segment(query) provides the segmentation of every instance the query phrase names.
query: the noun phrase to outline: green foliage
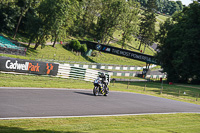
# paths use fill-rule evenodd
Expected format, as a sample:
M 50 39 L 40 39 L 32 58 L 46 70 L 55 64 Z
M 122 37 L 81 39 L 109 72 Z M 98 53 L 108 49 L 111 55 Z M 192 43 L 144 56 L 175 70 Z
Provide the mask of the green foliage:
M 86 51 L 87 53 L 87 45 L 85 44 L 81 44 L 81 46 L 80 51 L 85 53 Z
M 124 36 L 123 40 L 131 40 L 129 39 L 131 35 L 132 34 L 136 34 L 133 32 L 136 32 L 137 16 L 139 12 L 139 6 L 136 2 L 130 1 L 112 0 L 108 1 L 102 1 L 103 10 L 101 11 L 97 20 L 96 37 L 98 41 L 99 39 L 102 43 L 111 42 L 109 41 L 113 40 L 113 35 L 116 29 L 122 29 L 124 32 Z
M 200 31 L 200 4 L 197 2 L 193 2 L 193 4 L 190 4 L 190 7 L 184 8 L 184 10 L 180 13 L 173 16 L 173 20 L 177 20 L 176 21 L 168 20 L 163 24 L 161 26 L 158 39 L 161 44 L 159 48 L 159 52 L 157 56 L 158 59 L 161 63 L 162 67 L 164 70 L 168 75 L 168 80 L 170 81 L 179 82 L 183 82 L 187 83 L 190 82 L 194 82 L 199 83 L 200 81 L 200 62 L 199 64 L 200 56 L 200 37 L 199 39 Z
M 0 5 L 0 32 L 8 32 L 12 31 L 15 27 L 15 25 L 17 22 L 17 17 L 18 17 L 20 12 L 19 8 L 14 5 L 14 3 L 9 3 L 9 1 L 4 1 L 6 2 L 2 2 Z
M 78 6 L 77 7 L 75 11 L 77 15 L 76 14 L 76 18 L 74 22 L 74 26 L 70 28 L 72 29 L 71 34 L 75 36 L 77 34 L 82 37 L 86 35 L 85 34 L 89 35 L 93 37 L 93 36 L 95 33 L 96 23 L 98 16 L 100 13 L 102 9 L 102 5 L 101 4 L 102 0 L 83 0 L 81 1 L 80 1 Z
M 76 51 L 79 51 L 81 49 L 81 45 L 79 41 L 77 40 L 72 40 L 69 44 L 70 48 Z
M 144 50 L 142 51 L 145 52 L 146 45 L 152 46 L 151 45 L 153 44 L 155 36 L 155 27 L 156 17 L 155 12 L 154 12 L 157 7 L 155 1 L 156 0 L 149 0 L 147 4 L 148 4 L 147 9 L 143 13 L 141 17 L 140 29 L 139 34 L 141 41 L 139 48 L 140 51 L 141 44 L 144 44 L 145 46 Z
M 138 17 L 140 12 L 139 7 L 140 9 L 139 3 L 137 3 L 133 1 L 129 1 L 125 3 L 123 12 L 121 18 L 121 22 L 120 27 L 123 33 L 122 34 L 122 40 L 120 41 L 122 46 L 122 48 L 126 47 L 126 42 L 131 42 L 133 37 L 131 36 L 133 35 L 137 35 L 138 29 L 139 17 Z
M 181 1 L 177 1 L 163 0 L 157 0 L 155 1 L 157 6 L 157 7 L 155 11 L 159 11 L 159 12 L 171 15 L 175 12 L 178 11 L 182 11 L 183 9 L 183 5 Z M 146 8 L 147 6 L 148 8 L 148 2 L 152 0 L 138 0 L 136 1 L 140 2 L 141 5 Z

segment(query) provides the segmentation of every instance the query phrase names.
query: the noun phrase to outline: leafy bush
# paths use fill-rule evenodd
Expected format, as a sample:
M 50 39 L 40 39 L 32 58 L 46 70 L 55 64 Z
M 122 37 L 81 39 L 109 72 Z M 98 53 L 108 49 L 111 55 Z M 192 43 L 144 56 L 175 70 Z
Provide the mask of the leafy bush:
M 69 44 L 69 46 L 70 48 L 76 50 L 74 51 L 79 51 L 81 47 L 81 45 L 79 41 L 77 40 L 72 40 Z
M 87 52 L 87 45 L 86 44 L 82 44 L 80 49 L 82 53 L 83 52 Z
M 83 52 L 87 52 L 87 45 L 85 44 L 79 44 L 81 43 L 77 40 L 72 40 L 69 44 L 69 48 L 75 50 L 76 51 Z

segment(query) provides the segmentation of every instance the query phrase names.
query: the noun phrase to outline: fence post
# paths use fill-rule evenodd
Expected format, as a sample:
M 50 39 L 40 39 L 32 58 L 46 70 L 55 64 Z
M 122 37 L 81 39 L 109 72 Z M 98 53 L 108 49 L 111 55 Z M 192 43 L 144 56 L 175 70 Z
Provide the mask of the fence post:
M 163 86 L 162 86 L 160 91 L 160 95 L 161 95 L 163 90 Z
M 127 89 L 128 89 L 130 82 L 129 80 L 128 82 Z
M 146 86 L 146 85 L 145 83 L 144 90 L 145 92 Z
M 196 99 L 196 101 L 198 101 L 199 95 L 199 94 L 198 92 Z
M 114 87 L 115 80 L 113 80 L 113 85 Z

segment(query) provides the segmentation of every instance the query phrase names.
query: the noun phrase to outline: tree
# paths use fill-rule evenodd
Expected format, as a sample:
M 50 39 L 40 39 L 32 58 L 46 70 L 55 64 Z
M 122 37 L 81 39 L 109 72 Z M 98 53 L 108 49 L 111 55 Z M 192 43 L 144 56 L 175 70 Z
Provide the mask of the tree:
M 167 14 L 171 15 L 175 12 L 178 11 L 182 11 L 183 7 L 182 2 L 180 1 L 162 0 L 156 0 L 157 10 L 157 11 Z M 136 1 L 140 2 L 141 6 L 147 8 L 148 4 L 146 3 L 150 0 L 146 1 L 148 0 L 138 0 Z
M 156 0 L 149 0 L 147 4 L 148 4 L 147 8 L 144 12 L 141 17 L 141 21 L 140 26 L 139 36 L 141 40 L 141 42 L 138 49 L 140 50 L 142 44 L 146 45 L 145 46 L 143 52 L 144 54 L 146 46 L 147 45 L 152 45 L 154 40 L 155 34 L 155 25 L 156 19 L 155 12 L 157 8 L 156 4 Z
M 124 10 L 125 9 L 121 16 L 122 17 L 121 20 L 120 28 L 123 32 L 122 35 L 122 48 L 126 47 L 126 43 L 124 42 L 129 41 L 131 41 L 133 35 L 136 35 L 138 31 L 138 19 L 139 19 L 138 17 L 140 12 L 139 9 L 140 8 L 139 4 L 133 1 L 128 1 L 127 3 L 126 1 L 124 8 L 125 6 Z
M 9 31 L 8 32 L 12 31 L 15 27 L 17 16 L 18 18 L 19 11 L 18 7 L 15 5 L 15 1 L 9 0 L 3 0 L 2 2 L 1 0 L 0 9 L 0 32 L 5 32 Z
M 47 0 L 42 2 L 38 8 L 39 17 L 40 17 L 43 23 L 43 27 L 41 28 L 40 29 L 41 34 L 37 40 L 36 44 L 35 45 L 35 49 L 41 44 L 45 43 L 47 38 L 49 38 L 50 35 L 54 37 L 54 41 L 53 48 L 55 45 L 55 43 L 59 37 L 63 34 L 65 35 L 66 29 L 66 28 L 68 25 L 67 23 L 71 16 L 69 14 L 71 13 L 69 13 L 72 8 L 73 5 L 77 3 L 76 2 L 75 0 L 56 0 L 58 1 L 52 0 Z
M 30 47 L 30 45 L 32 42 L 37 40 L 41 34 L 41 28 L 43 27 L 43 23 L 41 19 L 39 17 L 36 12 L 31 13 L 33 14 L 29 13 L 28 12 L 26 19 L 27 17 L 28 22 L 27 20 L 25 25 L 26 27 L 26 31 L 28 35 L 29 41 L 28 47 Z
M 80 17 L 76 20 L 79 22 L 79 35 L 84 36 L 82 35 L 89 34 L 94 34 L 95 27 L 95 23 L 97 20 L 98 16 L 102 10 L 102 0 L 84 0 L 80 3 L 80 7 L 81 15 L 77 16 Z
M 176 2 L 179 6 L 181 12 L 183 9 L 183 5 L 181 1 L 177 1 Z
M 19 19 L 17 24 L 16 27 L 15 34 L 14 32 L 13 38 L 15 39 L 17 33 L 19 28 L 19 26 L 21 22 L 22 18 L 26 13 L 31 6 L 31 5 L 33 1 L 34 0 L 18 0 L 17 4 L 20 8 L 21 11 Z
M 100 39 L 102 43 L 107 41 L 110 37 L 111 39 L 115 30 L 120 24 L 121 19 L 119 18 L 122 16 L 120 16 L 124 11 L 124 9 L 126 1 L 124 0 L 110 0 L 108 1 L 103 1 L 102 3 L 102 7 L 104 7 L 104 8 L 98 18 L 97 23 L 96 36 L 99 41 Z
M 159 38 L 161 44 L 159 48 L 159 52 L 160 51 L 157 55 L 157 59 L 161 62 L 161 65 L 163 69 L 163 71 L 167 72 L 168 76 L 168 81 L 179 82 L 185 82 L 183 83 L 193 82 L 200 83 L 200 62 L 199 64 L 200 56 L 200 37 L 199 39 L 200 33 L 200 5 L 198 2 L 194 2 L 188 7 L 184 8 L 182 12 L 178 15 L 174 16 L 173 20 L 169 21 L 169 20 L 165 22 L 165 24 L 161 27 L 160 32 Z M 165 29 L 166 29 L 165 36 L 161 36 L 161 35 L 165 35 L 161 32 Z

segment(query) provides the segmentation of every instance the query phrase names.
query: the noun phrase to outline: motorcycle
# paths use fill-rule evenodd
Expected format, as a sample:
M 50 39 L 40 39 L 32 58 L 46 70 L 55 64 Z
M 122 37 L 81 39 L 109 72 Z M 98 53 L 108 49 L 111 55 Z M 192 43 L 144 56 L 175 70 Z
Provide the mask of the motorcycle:
M 103 83 L 102 82 L 100 79 L 96 79 L 94 82 L 93 94 L 96 96 L 100 94 L 104 94 L 102 95 L 107 96 L 109 92 L 109 88 L 108 87 L 107 88 L 108 84 L 107 82 Z

